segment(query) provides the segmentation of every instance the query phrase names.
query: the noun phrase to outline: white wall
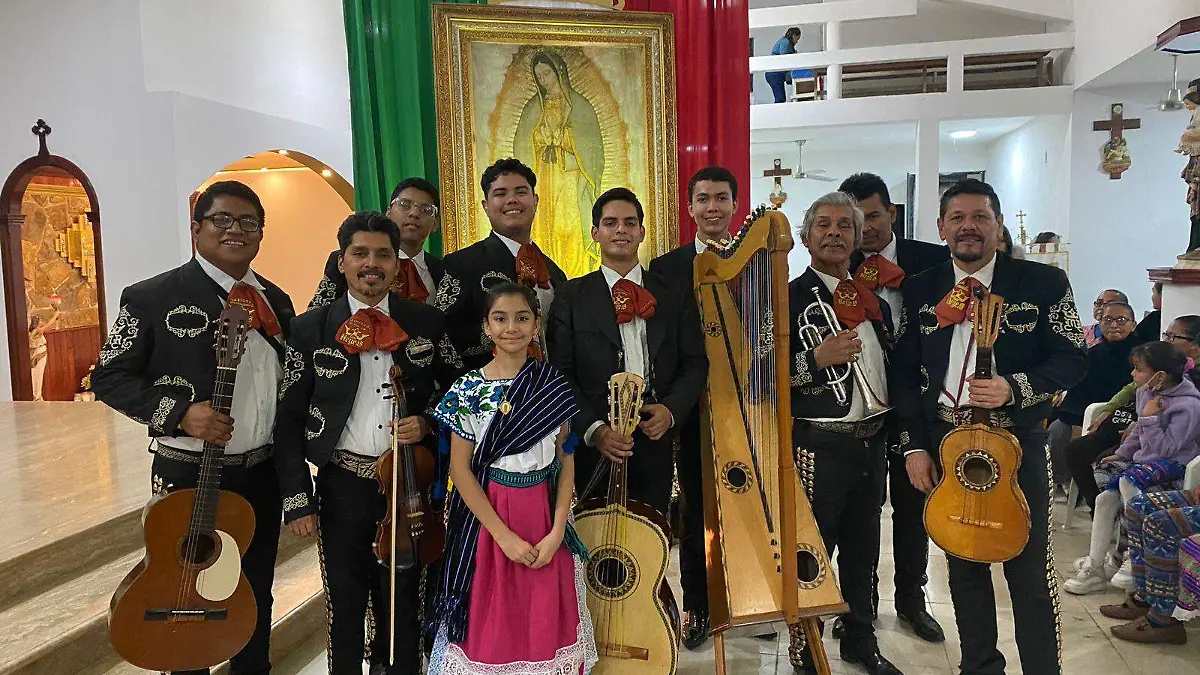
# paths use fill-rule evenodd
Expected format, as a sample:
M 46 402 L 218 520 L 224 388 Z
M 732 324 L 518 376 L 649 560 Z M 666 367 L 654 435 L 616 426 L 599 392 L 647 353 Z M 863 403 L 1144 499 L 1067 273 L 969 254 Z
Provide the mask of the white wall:
M 1019 221 L 1015 214 L 1022 210 L 1027 214 L 1026 229 L 1031 240 L 1040 231 L 1053 231 L 1066 236 L 1070 226 L 1070 192 L 1071 144 L 1070 139 L 1071 117 L 1067 115 L 1038 116 L 1020 128 L 1001 137 L 992 143 L 987 152 L 986 177 L 1001 199 L 1006 224 L 1016 241 L 1019 235 Z
M 1072 81 L 1078 86 L 1082 86 L 1155 43 L 1157 36 L 1180 20 L 1200 14 L 1200 4 L 1195 0 L 1074 0 L 1075 49 L 1071 59 Z
M 838 188 L 842 180 L 856 172 L 871 172 L 881 176 L 888 185 L 893 203 L 906 203 L 905 185 L 908 173 L 915 172 L 916 153 L 915 137 L 911 145 L 896 144 L 861 150 L 813 152 L 804 151 L 804 164 L 806 169 L 825 169 L 827 173 L 822 175 L 837 179 L 833 182 L 784 178 L 784 188 L 789 196 L 782 210 L 792 224 L 794 234 L 798 232 L 805 211 L 815 199 Z M 941 173 L 978 170 L 986 165 L 986 146 L 979 143 L 960 143 L 955 146 L 947 140 L 942 143 L 939 161 Z M 774 184 L 772 179 L 761 177 L 762 172 L 771 168 L 773 157 L 785 157 L 785 165 L 794 169 L 795 153 L 773 154 L 769 152 L 758 152 L 751 157 L 751 172 L 753 176 L 750 189 L 751 208 L 766 202 Z M 796 235 L 795 247 L 788 259 L 792 277 L 799 276 L 808 265 L 810 257 Z
M 1115 287 L 1128 293 L 1139 314 L 1150 304 L 1147 268 L 1172 266 L 1188 244 L 1189 217 L 1185 183 L 1179 178 L 1186 159 L 1173 152 L 1189 119 L 1185 112 L 1164 113 L 1149 109 L 1162 94 L 1159 86 L 1115 90 L 1077 91 L 1071 127 L 1071 154 L 1070 227 L 1067 234 L 1071 259 L 1071 281 L 1081 308 L 1090 317 L 1090 301 L 1104 288 Z M 1125 116 L 1141 118 L 1142 129 L 1125 132 L 1133 164 L 1120 180 L 1112 180 L 1099 170 L 1101 145 L 1109 138 L 1106 133 L 1092 132 L 1092 120 L 1108 119 L 1110 103 L 1125 102 Z
M 39 116 L 53 126 L 49 150 L 78 164 L 96 187 L 102 219 L 102 239 L 108 321 L 115 319 L 122 288 L 178 264 L 191 254 L 186 232 L 188 196 L 195 187 L 222 167 L 242 157 L 276 147 L 295 148 L 325 161 L 345 176 L 351 175 L 351 144 L 348 117 L 335 111 L 342 103 L 320 104 L 321 92 L 328 91 L 335 101 L 348 89 L 340 11 L 334 27 L 322 26 L 326 41 L 336 35 L 340 46 L 313 46 L 294 38 L 283 52 L 273 49 L 259 56 L 285 64 L 246 71 L 245 64 L 219 55 L 227 46 L 271 40 L 273 31 L 290 25 L 284 15 L 293 3 L 273 0 L 269 10 L 237 13 L 238 23 L 224 20 L 235 3 L 216 12 L 192 25 L 175 25 L 165 37 L 196 48 L 206 67 L 182 74 L 150 64 L 143 45 L 143 3 L 154 16 L 158 0 L 111 0 L 101 3 L 84 0 L 59 0 L 51 10 L 37 0 L 4 0 L 0 15 L 0 63 L 5 63 L 9 94 L 0 98 L 0 179 L 37 150 L 36 138 L 28 131 Z M 311 111 L 291 114 L 334 126 L 318 126 L 238 107 L 238 101 L 268 111 L 271 94 L 249 101 L 245 91 L 273 92 L 263 73 L 310 68 L 303 51 L 314 50 L 327 56 L 340 50 L 343 55 L 341 70 L 331 66 L 294 75 L 288 86 L 313 85 L 289 95 L 289 102 L 306 101 Z M 0 400 L 11 399 L 6 325 L 0 343 Z M 214 98 L 229 97 L 236 102 L 203 100 L 177 93 L 147 91 L 146 72 L 157 73 L 160 88 L 197 92 Z M 163 58 L 183 58 L 167 49 Z M 270 18 L 264 27 L 250 19 Z M 209 86 L 213 83 L 232 82 L 225 88 Z M 165 28 L 152 20 L 153 32 Z

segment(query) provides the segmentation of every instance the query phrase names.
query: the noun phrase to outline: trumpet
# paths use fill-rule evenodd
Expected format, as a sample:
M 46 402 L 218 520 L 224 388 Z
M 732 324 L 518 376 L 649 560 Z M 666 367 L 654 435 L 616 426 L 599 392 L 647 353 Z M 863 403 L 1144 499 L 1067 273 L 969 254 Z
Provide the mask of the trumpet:
M 838 404 L 844 406 L 848 404 L 850 393 L 845 383 L 852 378 L 859 391 L 863 393 L 865 407 L 864 420 L 871 419 L 889 411 L 890 407 L 882 402 L 871 387 L 857 362 L 830 366 L 824 371 L 828 379 L 828 383 Z M 816 349 L 823 342 L 822 327 L 836 335 L 844 330 L 836 316 L 834 308 L 822 300 L 818 290 L 815 286 L 812 291 L 816 300 L 805 308 L 800 317 L 800 336 L 808 350 Z M 825 422 L 842 421 L 833 418 L 807 419 L 811 422 Z M 815 314 L 819 315 L 815 322 L 811 316 Z

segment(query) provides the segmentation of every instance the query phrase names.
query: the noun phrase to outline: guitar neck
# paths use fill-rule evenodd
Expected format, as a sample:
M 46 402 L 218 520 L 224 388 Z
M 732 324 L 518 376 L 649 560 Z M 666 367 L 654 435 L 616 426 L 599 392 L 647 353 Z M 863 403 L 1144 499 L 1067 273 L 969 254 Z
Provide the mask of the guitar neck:
M 224 447 L 205 441 L 203 448 L 190 528 L 196 533 L 211 534 L 215 526 L 215 515 L 220 488 L 221 460 L 225 453 Z M 214 412 L 228 416 L 231 412 L 236 372 L 236 367 L 219 365 L 212 396 L 211 406 Z
M 974 377 L 977 380 L 989 380 L 993 378 L 992 365 L 992 349 L 980 346 L 976 350 L 976 365 Z M 990 418 L 989 409 L 978 407 L 972 407 L 972 423 L 977 424 L 989 424 Z
M 629 460 L 627 458 L 620 463 L 612 463 L 610 470 L 610 478 L 608 496 L 608 503 L 625 505 L 627 502 L 627 495 L 628 473 L 627 469 Z

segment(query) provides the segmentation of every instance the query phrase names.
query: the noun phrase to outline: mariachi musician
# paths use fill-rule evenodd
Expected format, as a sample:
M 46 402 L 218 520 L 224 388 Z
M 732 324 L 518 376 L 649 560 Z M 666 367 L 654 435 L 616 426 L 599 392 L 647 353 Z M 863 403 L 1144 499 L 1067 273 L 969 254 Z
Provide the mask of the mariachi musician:
M 708 638 L 710 627 L 706 566 L 705 533 L 703 500 L 700 410 L 698 405 L 689 414 L 680 431 L 678 454 L 676 460 L 682 499 L 679 562 L 685 616 L 682 639 L 685 647 L 692 650 L 698 649 Z M 690 285 L 694 285 L 694 263 L 696 256 L 706 250 L 706 242 L 718 242 L 729 237 L 730 222 L 737 207 L 737 182 L 732 173 L 723 167 L 711 166 L 700 170 L 689 181 L 689 212 L 697 228 L 695 240 L 651 260 L 649 271 L 678 279 Z
M 638 249 L 645 236 L 643 207 L 631 191 L 616 187 L 600 196 L 593 208 L 593 236 L 602 251 L 601 269 L 563 284 L 556 297 L 547 327 L 549 358 L 573 386 L 580 412 L 572 422 L 572 429 L 587 447 L 576 453 L 576 481 L 580 499 L 603 494 L 587 494 L 586 487 L 604 458 L 621 461 L 633 456 L 636 468 L 629 473 L 628 496 L 666 515 L 669 507 L 674 470 L 671 442 L 698 399 L 708 369 L 701 336 L 700 324 L 690 285 L 643 269 L 638 261 Z M 632 437 L 619 435 L 608 426 L 608 385 L 611 375 L 628 371 L 646 379 L 642 419 Z
M 152 485 L 155 494 L 197 487 L 201 455 L 205 441 L 222 446 L 220 488 L 245 496 L 255 514 L 255 531 L 241 566 L 257 602 L 257 626 L 248 644 L 231 659 L 231 674 L 268 673 L 272 606 L 272 589 L 279 538 L 280 502 L 272 440 L 276 414 L 276 392 L 283 370 L 283 346 L 294 312 L 291 300 L 283 291 L 250 269 L 264 236 L 265 214 L 260 198 L 247 186 L 234 180 L 212 183 L 195 201 L 191 226 L 196 255 L 184 265 L 124 289 L 119 314 L 101 351 L 91 381 L 98 400 L 147 426 L 153 442 Z M 210 404 L 217 372 L 213 328 L 228 302 L 250 310 L 252 329 L 247 336 L 246 353 L 238 364 L 230 415 L 215 413 Z
M 393 190 L 386 215 L 398 226 L 401 238 L 399 252 L 399 269 L 391 291 L 402 297 L 428 304 L 435 304 L 436 290 L 445 273 L 442 259 L 423 249 L 431 233 L 437 230 L 440 205 L 439 190 L 424 178 L 410 177 L 399 182 Z M 329 254 L 322 278 L 315 293 L 308 306 L 310 310 L 331 303 L 347 292 L 346 278 L 339 269 L 340 249 Z
M 854 197 L 864 216 L 862 244 L 851 256 L 851 274 L 867 289 L 875 291 L 890 311 L 889 331 L 895 335 L 903 309 L 902 294 L 904 280 L 949 259 L 947 246 L 896 237 L 893 228 L 898 209 L 891 202 L 887 186 L 879 176 L 867 172 L 849 176 L 838 189 Z M 884 486 L 892 505 L 892 527 L 896 613 L 902 625 L 907 625 L 919 638 L 931 642 L 945 641 L 943 629 L 927 609 L 924 587 L 928 580 L 927 574 L 929 541 L 923 523 L 924 494 L 912 486 L 907 473 L 903 454 L 899 452 L 899 416 L 894 412 L 888 416 L 887 461 L 888 480 Z M 872 575 L 874 616 L 878 616 L 878 560 Z M 840 616 L 833 629 L 834 637 L 841 635 L 844 620 Z
M 1055 392 L 1070 388 L 1084 377 L 1087 365 L 1082 331 L 1072 290 L 1065 274 L 1060 269 L 996 254 L 1003 226 L 999 200 L 991 185 L 969 178 L 952 186 L 940 199 L 939 234 L 949 245 L 952 259 L 909 280 L 904 287 L 904 317 L 895 354 L 896 401 L 902 422 L 901 444 L 911 482 L 926 494 L 936 485 L 940 471 L 935 460 L 942 438 L 957 425 L 968 423 L 975 407 L 989 409 L 990 424 L 1012 431 L 1024 451 L 1017 479 L 1030 510 L 1031 530 L 1025 550 L 1003 565 L 1015 617 L 1015 635 L 1023 672 L 1051 675 L 1062 674 L 1056 573 L 1049 544 L 1049 472 L 1044 425 Z M 965 675 L 1004 673 L 1005 659 L 997 648 L 997 614 L 990 565 L 948 556 L 951 593 L 962 646 L 961 672 Z M 1005 298 L 999 336 L 993 348 L 995 378 L 974 381 L 975 357 L 970 301 L 980 287 Z
M 398 573 L 394 590 L 396 607 L 394 666 L 384 667 L 389 653 L 387 571 L 372 552 L 378 522 L 385 516 L 386 502 L 375 476 L 375 462 L 392 444 L 393 432 L 401 444 L 421 444 L 433 449 L 434 423 L 427 409 L 438 402 L 462 365 L 445 332 L 443 316 L 432 307 L 388 293 L 398 269 L 400 236 L 395 223 L 377 212 L 359 212 L 348 217 L 338 230 L 339 266 L 349 285 L 348 293 L 329 304 L 297 317 L 287 348 L 287 368 L 280 389 L 280 408 L 276 436 L 285 520 L 296 535 L 318 535 L 329 616 L 329 671 L 335 675 L 360 674 L 364 657 L 364 619 L 369 603 L 376 630 L 370 649 L 372 666 L 392 675 L 416 674 L 420 669 L 419 565 Z M 409 411 L 393 428 L 390 370 L 393 365 L 400 368 Z M 315 494 L 306 460 L 318 468 Z
M 535 191 L 537 179 L 533 171 L 516 159 L 502 159 L 487 168 L 480 179 L 484 197 L 482 205 L 492 230 L 488 237 L 465 248 L 447 255 L 444 261 L 446 272 L 438 288 L 436 306 L 446 313 L 447 329 L 467 368 L 480 368 L 491 359 L 493 344 L 483 331 L 487 308 L 488 290 L 496 285 L 507 281 L 533 286 L 538 298 L 540 313 L 544 321 L 557 288 L 567 280 L 565 274 L 531 239 L 532 226 L 538 203 Z
M 843 661 L 861 664 L 870 675 L 900 675 L 900 671 L 880 654 L 873 626 L 871 571 L 879 550 L 881 506 L 885 469 L 885 416 L 888 398 L 886 359 L 890 338 L 887 327 L 889 312 L 876 295 L 849 276 L 850 256 L 862 239 L 863 215 L 850 195 L 837 191 L 818 198 L 807 210 L 799 233 L 812 258 L 809 270 L 789 283 L 792 377 L 793 439 L 803 480 L 826 552 L 837 550 L 842 594 L 849 606 L 840 652 Z M 816 672 L 800 631 L 793 628 L 789 656 L 797 672 Z M 839 371 L 852 373 L 838 384 L 832 383 Z M 841 330 L 833 331 L 835 320 Z

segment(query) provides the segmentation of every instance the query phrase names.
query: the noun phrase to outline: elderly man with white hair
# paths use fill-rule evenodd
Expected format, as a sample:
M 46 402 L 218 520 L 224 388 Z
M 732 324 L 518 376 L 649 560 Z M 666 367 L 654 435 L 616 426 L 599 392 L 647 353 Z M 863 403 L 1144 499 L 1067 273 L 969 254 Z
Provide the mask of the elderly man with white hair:
M 798 237 L 811 254 L 811 267 L 789 284 L 793 437 L 800 464 L 810 469 L 802 478 L 826 549 L 831 556 L 836 548 L 842 593 L 850 608 L 840 649 L 842 661 L 860 664 L 870 675 L 899 675 L 901 671 L 880 654 L 873 626 L 872 567 L 879 551 L 881 502 L 886 474 L 884 412 L 889 397 L 884 352 L 889 343 L 887 305 L 850 275 L 850 254 L 861 244 L 864 216 L 851 195 L 835 191 L 816 200 L 806 213 Z M 800 632 L 793 631 L 789 656 L 797 673 L 816 673 Z M 843 370 L 848 367 L 860 368 L 866 388 L 849 376 L 837 387 L 831 385 L 832 369 Z M 812 324 L 821 334 L 820 342 L 804 340 L 805 324 Z M 815 303 L 823 302 L 837 319 L 834 327 Z

